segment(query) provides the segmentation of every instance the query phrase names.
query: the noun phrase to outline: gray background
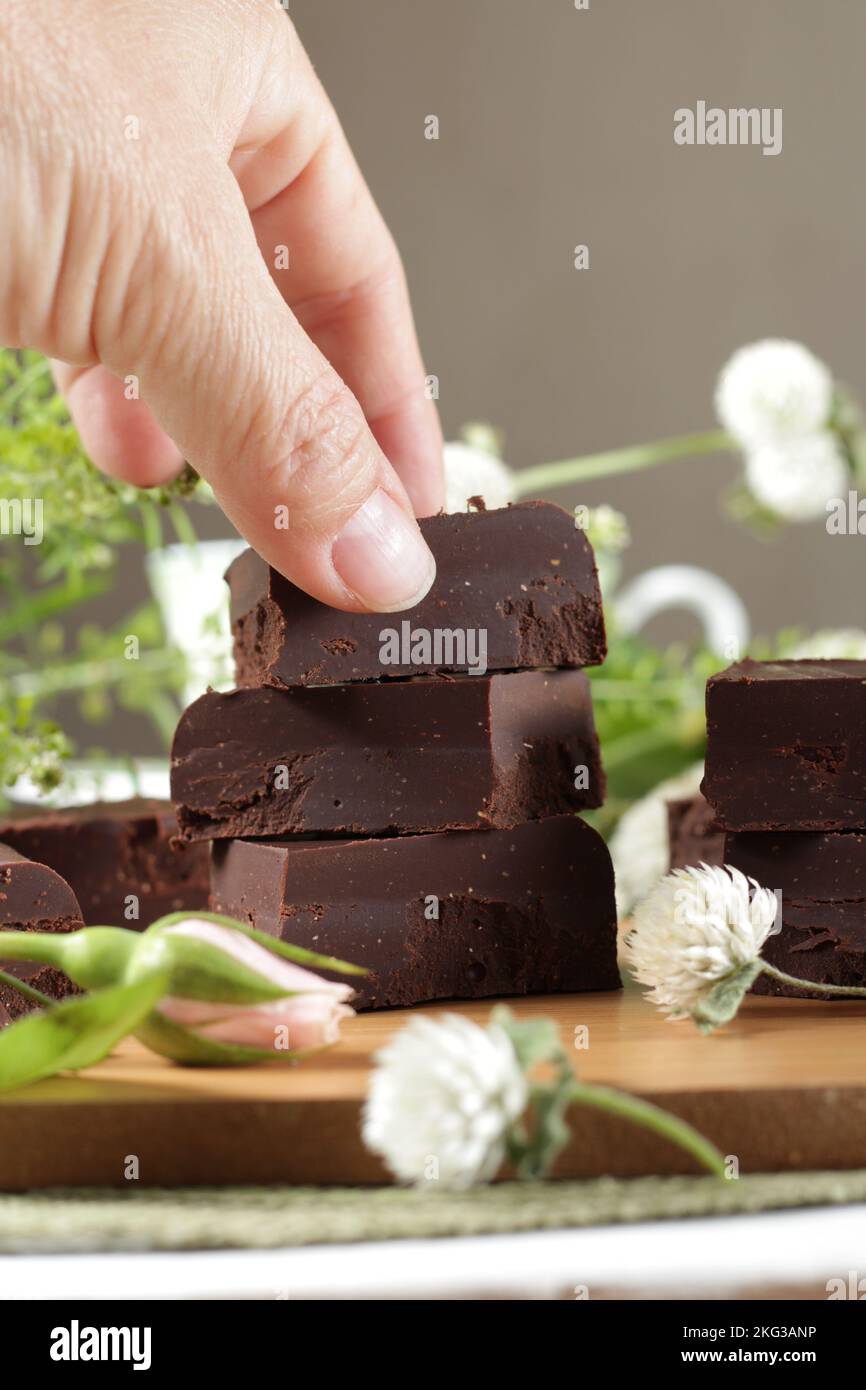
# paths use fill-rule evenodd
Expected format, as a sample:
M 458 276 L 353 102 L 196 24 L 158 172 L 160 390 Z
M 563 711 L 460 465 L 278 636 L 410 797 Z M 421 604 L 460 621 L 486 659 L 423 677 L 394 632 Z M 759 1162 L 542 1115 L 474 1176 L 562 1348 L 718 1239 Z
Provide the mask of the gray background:
M 862 133 L 866 125 L 866 4 L 848 0 L 591 0 L 588 13 L 563 0 L 293 0 L 290 9 L 404 254 L 428 370 L 441 376 L 441 415 L 449 438 L 466 419 L 485 418 L 505 428 L 508 460 L 518 466 L 709 427 L 716 374 L 733 348 L 759 337 L 782 335 L 802 340 L 864 397 L 864 211 Z M 863 537 L 828 537 L 821 521 L 789 528 L 769 545 L 723 517 L 718 497 L 739 472 L 735 461 L 713 457 L 664 466 L 646 474 L 554 494 L 562 503 L 610 501 L 628 513 L 634 536 L 625 573 L 673 561 L 706 564 L 734 585 L 747 602 L 756 629 L 863 622 Z M 772 159 L 755 148 L 674 146 L 673 111 L 702 99 L 720 106 L 783 107 L 784 151 Z M 590 271 L 573 270 L 575 244 L 590 245 Z M 428 113 L 440 117 L 440 141 L 423 138 Z

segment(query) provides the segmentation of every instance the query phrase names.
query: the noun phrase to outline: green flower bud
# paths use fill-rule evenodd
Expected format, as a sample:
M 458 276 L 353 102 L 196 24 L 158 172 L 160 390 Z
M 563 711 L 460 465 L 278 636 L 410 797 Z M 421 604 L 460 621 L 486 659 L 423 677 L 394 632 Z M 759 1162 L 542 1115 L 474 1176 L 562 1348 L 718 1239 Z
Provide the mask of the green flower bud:
M 5 931 L 2 935 L 2 954 L 4 959 L 43 962 L 64 971 L 73 981 L 84 989 L 91 990 L 120 983 L 125 979 L 136 947 L 141 938 L 137 934 L 121 928 L 95 927 L 67 933 Z
M 182 934 L 178 927 L 153 933 L 148 932 L 139 937 L 127 969 L 126 978 L 131 981 L 159 972 L 167 979 L 167 994 L 188 999 L 241 1005 L 263 1003 L 285 997 L 286 989 L 219 946 L 191 935 Z M 238 934 L 241 943 L 247 939 Z

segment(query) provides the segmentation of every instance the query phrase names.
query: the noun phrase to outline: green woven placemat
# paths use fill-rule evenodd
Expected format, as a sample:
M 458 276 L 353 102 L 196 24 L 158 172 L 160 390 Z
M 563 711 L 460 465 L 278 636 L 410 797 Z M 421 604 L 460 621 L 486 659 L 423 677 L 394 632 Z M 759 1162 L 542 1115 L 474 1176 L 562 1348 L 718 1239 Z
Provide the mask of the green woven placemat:
M 37 1194 L 0 1195 L 0 1252 L 218 1249 L 223 1248 L 270 1248 L 325 1243 L 500 1233 L 751 1212 L 765 1210 L 866 1201 L 866 1170 L 756 1175 L 725 1183 L 709 1178 L 600 1179 L 582 1182 L 506 1183 L 462 1193 L 405 1190 L 389 1187 L 373 1189 L 283 1187 L 163 1190 L 150 1189 L 50 1191 Z

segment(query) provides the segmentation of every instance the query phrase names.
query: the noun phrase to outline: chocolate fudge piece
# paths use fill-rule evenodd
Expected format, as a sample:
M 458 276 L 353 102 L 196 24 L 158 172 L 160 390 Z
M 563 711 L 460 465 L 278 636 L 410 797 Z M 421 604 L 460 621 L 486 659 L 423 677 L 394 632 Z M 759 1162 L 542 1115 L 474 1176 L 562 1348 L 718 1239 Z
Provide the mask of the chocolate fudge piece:
M 2 959 L 2 934 L 3 930 L 53 932 L 69 932 L 83 927 L 80 906 L 71 888 L 53 869 L 25 858 L 8 845 L 0 842 L 0 968 L 55 1000 L 78 991 L 62 972 L 42 963 L 18 961 L 7 962 Z M 33 1009 L 36 1005 L 0 980 L 0 1028 Z
M 725 863 L 734 866 L 766 888 L 782 894 L 782 930 L 768 938 L 761 955 L 782 971 L 818 984 L 866 986 L 866 833 L 848 832 L 831 833 L 737 833 L 726 836 Z M 796 996 L 798 991 L 761 974 L 753 987 L 757 993 Z
M 368 967 L 371 975 L 351 980 L 359 995 L 354 1007 L 371 1009 L 444 999 L 617 989 L 620 983 L 616 965 L 616 920 L 611 859 L 601 837 L 577 816 L 563 816 L 508 829 L 333 842 L 262 840 L 217 841 L 213 846 L 212 897 L 214 909 L 244 920 L 273 936 Z
M 438 564 L 437 578 L 429 594 L 407 615 L 339 612 L 310 597 L 274 571 L 253 551 L 243 553 L 228 569 L 238 685 L 307 686 L 411 676 L 493 672 L 546 667 L 582 667 L 600 664 L 607 654 L 600 592 L 591 544 L 569 514 L 551 503 L 529 502 L 498 510 L 434 516 L 419 522 Z
M 691 798 L 675 799 L 667 802 L 670 855 L 670 870 L 703 864 L 720 867 L 724 861 L 725 832 L 716 827 L 714 812 L 702 795 Z
M 276 836 L 295 834 L 359 836 L 514 826 L 521 821 L 602 804 L 604 788 L 588 678 L 580 671 L 521 672 L 459 680 L 361 684 L 313 689 L 248 689 L 202 695 L 182 716 L 173 743 L 171 785 L 181 833 L 185 839 Z
M 711 678 L 707 687 L 708 746 L 702 791 L 723 827 L 732 831 L 787 830 L 791 831 L 860 829 L 866 826 L 866 660 L 813 660 L 762 662 L 744 660 Z
M 19 808 L 0 820 L 0 839 L 28 857 L 50 866 L 69 883 L 79 900 L 86 924 L 124 926 L 141 931 L 158 917 L 175 910 L 207 908 L 209 866 L 207 845 L 177 846 L 172 843 L 178 832 L 173 808 L 168 802 L 135 800 L 122 803 L 108 803 L 58 810 Z M 136 905 L 128 900 L 134 895 L 138 900 L 138 916 L 131 915 Z

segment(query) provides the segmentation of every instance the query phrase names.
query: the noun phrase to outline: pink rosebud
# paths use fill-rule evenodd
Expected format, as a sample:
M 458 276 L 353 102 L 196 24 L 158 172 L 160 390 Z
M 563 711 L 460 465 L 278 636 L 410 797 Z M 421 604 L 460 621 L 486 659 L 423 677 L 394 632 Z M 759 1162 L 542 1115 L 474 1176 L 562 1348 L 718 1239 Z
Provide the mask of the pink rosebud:
M 204 1038 L 231 1045 L 264 1049 L 273 1048 L 277 1039 L 284 1036 L 286 1049 L 294 1051 L 328 1045 L 338 1040 L 340 1020 L 354 1015 L 352 1009 L 329 994 L 319 993 L 293 996 L 265 1004 L 253 1005 L 218 1005 L 165 997 L 158 1006 L 158 1012 L 171 1021 L 189 1029 Z
M 278 1045 L 292 1051 L 320 1047 L 338 1041 L 340 1020 L 354 1015 L 346 1002 L 354 993 L 350 986 L 325 979 L 274 954 L 237 930 L 193 918 L 165 930 L 165 934 L 177 934 L 198 939 L 221 951 L 270 982 L 286 989 L 285 997 L 255 1005 L 219 1003 L 166 996 L 159 1002 L 157 1013 L 208 1040 L 236 1046 L 273 1049 Z

